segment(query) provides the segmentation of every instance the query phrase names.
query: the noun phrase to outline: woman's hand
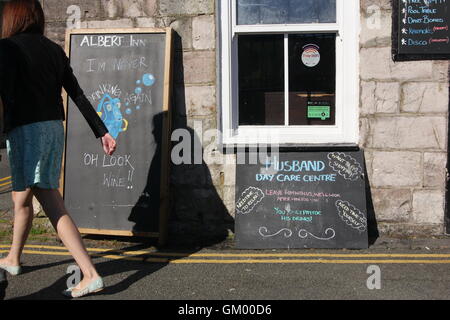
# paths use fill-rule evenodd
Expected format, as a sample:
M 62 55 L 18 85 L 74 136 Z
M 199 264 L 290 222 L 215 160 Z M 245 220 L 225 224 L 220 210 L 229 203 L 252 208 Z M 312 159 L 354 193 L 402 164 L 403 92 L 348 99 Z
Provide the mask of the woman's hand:
M 101 142 L 103 147 L 103 149 L 106 154 L 111 156 L 115 151 L 116 149 L 116 142 L 114 138 L 108 133 L 101 138 Z

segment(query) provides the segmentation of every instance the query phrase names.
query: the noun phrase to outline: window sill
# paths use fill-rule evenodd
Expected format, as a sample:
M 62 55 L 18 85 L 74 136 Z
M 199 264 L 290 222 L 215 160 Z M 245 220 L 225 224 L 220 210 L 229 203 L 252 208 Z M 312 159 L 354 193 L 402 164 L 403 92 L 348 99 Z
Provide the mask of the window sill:
M 221 144 L 225 146 L 233 146 L 237 147 L 263 145 L 277 145 L 281 147 L 285 147 L 298 146 L 302 147 L 331 146 L 358 146 L 358 134 L 354 132 L 335 126 L 319 127 L 321 126 L 312 126 L 310 127 L 281 127 L 277 128 L 259 127 L 243 127 L 238 130 L 231 130 L 223 132 L 221 139 Z
M 331 144 L 285 144 L 279 145 L 278 152 L 318 152 L 341 151 L 343 152 L 348 151 L 358 151 L 362 148 L 357 144 L 347 144 L 343 143 L 339 144 L 335 144 L 329 143 Z M 245 149 L 245 152 L 253 152 L 257 151 L 260 146 L 256 145 L 249 145 L 223 144 L 218 147 L 220 151 L 225 154 L 231 154 L 241 152 Z M 270 148 L 267 148 L 267 152 L 271 152 Z

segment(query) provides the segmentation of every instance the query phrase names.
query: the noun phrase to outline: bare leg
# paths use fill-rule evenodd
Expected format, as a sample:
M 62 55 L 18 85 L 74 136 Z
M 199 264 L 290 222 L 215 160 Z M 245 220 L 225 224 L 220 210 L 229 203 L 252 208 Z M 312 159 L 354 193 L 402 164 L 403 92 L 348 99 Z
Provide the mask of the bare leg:
M 0 264 L 11 266 L 20 266 L 20 259 L 26 240 L 27 239 L 32 226 L 33 216 L 32 193 L 30 189 L 25 190 L 27 191 L 19 192 L 12 192 L 12 197 L 14 205 L 14 220 L 13 241 L 8 256 L 3 259 L 0 259 Z
M 44 211 L 47 215 L 62 241 L 74 258 L 81 270 L 84 276 L 84 278 L 76 288 L 83 288 L 93 280 L 99 276 L 90 258 L 81 238 L 81 236 L 72 219 L 68 214 L 63 202 L 63 200 L 58 190 L 54 189 L 50 190 L 46 189 L 33 188 L 33 192 L 43 207 Z

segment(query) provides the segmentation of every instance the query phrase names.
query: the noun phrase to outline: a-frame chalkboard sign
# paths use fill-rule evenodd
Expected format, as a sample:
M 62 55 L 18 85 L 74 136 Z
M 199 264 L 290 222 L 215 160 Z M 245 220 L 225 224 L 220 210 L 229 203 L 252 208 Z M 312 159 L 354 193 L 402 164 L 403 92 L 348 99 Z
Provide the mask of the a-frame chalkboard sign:
M 65 204 L 81 233 L 126 236 L 158 237 L 160 244 L 166 243 L 168 216 L 170 107 L 172 60 L 172 29 L 134 28 L 130 29 L 88 29 L 68 30 L 66 36 L 66 50 L 73 69 L 85 94 L 102 119 L 117 142 L 117 150 L 113 156 L 108 156 L 103 153 L 99 140 L 95 138 L 88 125 L 71 99 L 66 98 L 66 144 L 62 182 Z
M 282 249 L 305 248 L 333 248 L 364 249 L 368 248 L 368 224 L 366 202 L 366 192 L 365 165 L 363 150 L 358 151 L 302 152 L 284 152 L 268 157 L 262 162 L 260 154 L 248 154 L 247 159 L 261 159 L 252 163 L 238 164 L 236 171 L 236 217 L 235 221 L 236 245 L 238 249 Z

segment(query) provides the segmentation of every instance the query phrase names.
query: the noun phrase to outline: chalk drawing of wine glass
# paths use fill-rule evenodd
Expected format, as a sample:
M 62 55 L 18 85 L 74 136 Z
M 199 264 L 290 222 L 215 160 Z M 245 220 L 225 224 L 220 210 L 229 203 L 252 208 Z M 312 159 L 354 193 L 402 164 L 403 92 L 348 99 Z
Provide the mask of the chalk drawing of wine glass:
M 121 106 L 121 102 L 120 99 L 116 98 L 113 99 L 109 94 L 105 94 L 101 100 L 97 107 L 97 112 L 106 126 L 109 132 L 115 140 L 121 132 L 125 132 L 128 128 L 128 120 L 124 119 L 120 110 Z

